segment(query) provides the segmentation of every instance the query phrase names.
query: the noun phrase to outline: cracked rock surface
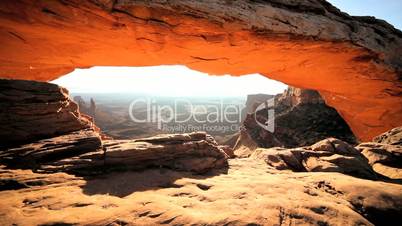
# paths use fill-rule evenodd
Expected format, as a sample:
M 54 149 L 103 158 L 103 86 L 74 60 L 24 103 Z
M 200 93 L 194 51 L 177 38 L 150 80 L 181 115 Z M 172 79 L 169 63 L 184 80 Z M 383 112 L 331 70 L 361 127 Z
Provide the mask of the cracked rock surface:
M 298 224 L 321 225 L 396 225 L 402 212 L 402 185 L 361 179 L 338 173 L 308 172 L 297 173 L 269 168 L 263 160 L 253 159 L 229 159 L 229 167 L 225 169 L 215 169 L 204 175 L 195 175 L 189 172 L 180 172 L 167 169 L 148 169 L 139 172 L 134 171 L 118 172 L 96 177 L 78 177 L 62 173 L 48 174 L 38 174 L 28 170 L 20 170 L 0 169 L 0 199 L 0 222 L 4 225 L 42 225 L 62 224 L 69 225 L 227 225 L 281 225 Z
M 342 12 L 323 0 L 181 0 L 124 0 L 56 1 L 5 0 L 0 2 L 0 40 L 2 44 L 0 51 L 0 76 L 8 78 L 47 81 L 57 78 L 77 68 L 86 68 L 99 65 L 124 66 L 185 65 L 193 69 L 217 75 L 226 74 L 239 75 L 260 73 L 268 77 L 295 86 L 319 91 L 328 105 L 334 107 L 345 120 L 360 140 L 369 141 L 374 137 L 392 128 L 399 126 L 402 119 L 401 91 L 402 49 L 402 33 L 387 22 L 370 17 L 355 17 Z

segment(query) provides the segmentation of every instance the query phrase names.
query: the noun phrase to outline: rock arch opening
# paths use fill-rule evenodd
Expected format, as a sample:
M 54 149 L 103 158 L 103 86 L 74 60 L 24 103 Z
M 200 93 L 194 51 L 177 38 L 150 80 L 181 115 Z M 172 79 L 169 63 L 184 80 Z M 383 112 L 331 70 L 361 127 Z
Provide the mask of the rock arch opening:
M 40 225 L 97 225 L 164 224 L 203 225 L 251 224 L 256 225 L 285 224 L 313 224 L 318 225 L 339 224 L 392 225 L 400 219 L 402 198 L 401 136 L 402 106 L 401 102 L 402 33 L 386 22 L 372 17 L 356 17 L 343 13 L 324 0 L 84 0 L 1 0 L 0 6 L 0 172 L 0 221 L 10 225 L 29 224 Z M 251 106 L 250 110 L 263 126 L 246 117 L 234 150 L 217 142 L 214 137 L 204 132 L 167 134 L 135 139 L 105 139 L 90 117 L 82 114 L 66 89 L 48 82 L 72 71 L 102 66 L 154 66 L 159 65 L 183 65 L 194 70 L 215 75 L 229 74 L 236 76 L 258 73 L 294 87 L 275 97 L 279 104 L 272 107 L 262 96 L 264 108 Z M 329 129 L 343 135 L 352 134 L 348 125 L 363 143 L 355 145 L 347 137 L 331 138 L 333 134 L 325 134 L 322 141 L 314 142 L 306 137 L 323 128 L 341 128 L 332 124 L 338 118 L 349 131 Z M 280 112 L 275 121 L 289 127 L 306 128 L 301 139 L 291 130 L 280 130 L 275 134 L 262 129 L 269 128 L 271 109 Z M 87 104 L 93 114 L 99 106 L 96 98 Z M 371 138 L 393 127 L 397 127 L 375 138 Z
M 151 67 L 95 67 L 88 69 L 79 69 L 50 82 L 69 89 L 69 97 L 78 104 L 80 112 L 91 117 L 92 121 L 100 128 L 105 135 L 115 139 L 135 139 L 170 133 L 184 133 L 204 131 L 214 136 L 219 144 L 228 144 L 233 147 L 238 136 L 241 126 L 247 115 L 254 112 L 257 105 L 281 95 L 287 89 L 287 85 L 267 78 L 259 74 L 245 75 L 240 77 L 227 75 L 215 76 L 192 70 L 180 65 L 170 66 L 164 66 Z
M 71 98 L 78 104 L 80 113 L 88 116 L 101 130 L 104 136 L 116 139 L 136 139 L 170 133 L 184 133 L 204 131 L 213 136 L 219 144 L 237 148 L 247 141 L 247 136 L 257 147 L 294 147 L 310 145 L 328 137 L 335 137 L 354 144 L 357 140 L 345 122 L 333 108 L 327 106 L 319 93 L 315 91 L 291 87 L 258 74 L 240 76 L 220 75 L 222 76 L 209 75 L 178 65 L 174 66 L 138 67 L 97 67 L 77 70 L 51 82 L 68 89 Z
M 299 3 L 259 1 L 187 1 L 163 3 L 156 1 L 91 1 L 87 2 L 41 1 L 1 2 L 1 33 L 0 38 L 3 45 L 0 51 L 1 61 L 1 77 L 47 81 L 52 80 L 76 68 L 85 68 L 98 65 L 135 66 L 180 64 L 206 73 L 240 75 L 258 73 L 293 86 L 317 90 L 324 98 L 327 104 L 335 108 L 349 124 L 355 134 L 362 140 L 367 140 L 391 128 L 398 126 L 402 120 L 401 89 L 401 32 L 385 22 L 368 17 L 353 17 L 341 12 L 331 5 L 323 1 L 303 1 Z

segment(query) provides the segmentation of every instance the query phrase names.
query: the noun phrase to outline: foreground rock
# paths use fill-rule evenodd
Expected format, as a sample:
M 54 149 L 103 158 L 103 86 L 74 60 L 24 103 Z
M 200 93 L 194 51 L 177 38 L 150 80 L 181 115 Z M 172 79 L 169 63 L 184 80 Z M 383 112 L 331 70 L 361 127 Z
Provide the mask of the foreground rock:
M 396 127 L 374 138 L 373 137 L 373 142 L 384 144 L 397 145 L 402 145 L 402 127 Z
M 260 147 L 264 148 L 275 147 L 284 147 L 288 148 L 312 145 L 312 144 L 329 137 L 334 137 L 350 143 L 356 143 L 356 139 L 349 127 L 336 110 L 326 105 L 319 93 L 315 91 L 289 87 L 283 94 L 279 94 L 273 99 L 266 101 L 271 101 L 271 105 L 260 105 L 259 109 L 253 113 L 248 115 L 243 123 L 242 133 L 248 133 L 240 137 L 235 147 L 235 153 L 239 156 L 248 156 L 254 151 L 253 147 Z M 273 133 L 262 127 L 273 122 L 274 122 Z M 253 143 L 247 152 L 247 147 L 242 146 L 243 143 Z M 241 139 L 248 139 L 253 141 L 242 141 Z M 269 119 L 270 114 L 274 117 Z
M 330 138 L 319 142 L 309 147 L 289 149 L 279 148 L 273 148 L 267 149 L 259 148 L 250 156 L 253 158 L 262 159 L 271 167 L 278 170 L 290 170 L 296 172 L 337 172 L 367 179 L 377 179 L 377 175 L 372 169 L 367 160 L 360 152 L 345 142 L 332 138 Z
M 321 93 L 327 103 L 341 113 L 359 139 L 369 141 L 375 136 L 399 125 L 402 120 L 401 90 L 400 83 L 402 67 L 402 34 L 390 24 L 372 17 L 354 17 L 342 12 L 324 0 L 260 0 L 256 1 L 244 0 L 231 1 L 225 0 L 193 0 L 171 1 L 152 0 L 142 1 L 131 0 L 55 1 L 8 0 L 0 2 L 1 43 L 0 54 L 0 77 L 50 81 L 78 68 L 86 68 L 99 65 L 121 66 L 182 65 L 211 74 L 225 74 L 240 75 L 258 73 L 294 86 L 317 90 Z
M 42 82 L 0 79 L 0 138 L 0 163 L 5 164 L 10 168 L 27 168 L 42 172 L 56 172 L 60 171 L 81 174 L 96 174 L 113 170 L 144 169 L 148 167 L 167 167 L 182 170 L 203 173 L 215 167 L 219 168 L 226 166 L 228 155 L 232 155 L 230 148 L 218 146 L 214 138 L 204 132 L 164 135 L 138 140 L 127 140 L 103 141 L 99 130 L 92 122 L 92 118 L 80 114 L 76 104 L 70 100 L 67 90 L 56 85 Z
M 92 175 L 117 170 L 134 170 L 145 169 L 151 167 L 167 167 L 173 169 L 187 171 L 192 171 L 198 173 L 204 173 L 213 168 L 221 168 L 227 165 L 227 158 L 229 157 L 225 152 L 226 148 L 218 146 L 214 139 L 210 136 L 203 132 L 199 132 L 187 134 L 175 134 L 163 135 L 137 140 L 121 140 L 103 141 L 103 146 L 97 132 L 90 130 L 75 132 L 57 137 L 38 141 L 33 143 L 10 149 L 0 152 L 0 161 L 12 168 L 30 168 L 40 172 L 57 172 L 61 171 L 84 175 Z
M 49 174 L 37 174 L 27 170 L 18 170 L 0 169 L 0 176 L 2 180 L 14 181 L 19 187 L 0 189 L 0 221 L 2 225 L 175 225 L 351 225 L 398 225 L 402 210 L 402 185 L 360 179 L 337 173 L 298 173 L 269 169 L 261 159 L 230 159 L 227 171 L 213 170 L 208 175 L 197 175 L 187 172 L 180 172 L 167 169 L 147 169 L 139 172 L 131 171 L 113 173 L 85 179 L 61 173 Z
M 69 98 L 67 90 L 54 84 L 32 81 L 0 79 L 0 149 L 3 147 L 8 147 L 23 143 L 28 143 L 39 139 L 52 137 L 92 127 L 90 121 L 79 113 L 77 105 Z
M 6 150 L 0 151 L 0 161 L 13 168 L 26 168 L 39 169 L 43 163 L 44 164 L 57 161 L 61 159 L 78 156 L 85 153 L 102 149 L 102 144 L 98 133 L 88 129 L 74 132 L 68 134 L 41 140 L 28 144 Z
M 368 159 L 369 163 L 377 173 L 383 176 L 393 179 L 402 179 L 402 127 L 398 127 L 391 130 L 373 139 L 373 142 L 359 144 L 356 148 Z

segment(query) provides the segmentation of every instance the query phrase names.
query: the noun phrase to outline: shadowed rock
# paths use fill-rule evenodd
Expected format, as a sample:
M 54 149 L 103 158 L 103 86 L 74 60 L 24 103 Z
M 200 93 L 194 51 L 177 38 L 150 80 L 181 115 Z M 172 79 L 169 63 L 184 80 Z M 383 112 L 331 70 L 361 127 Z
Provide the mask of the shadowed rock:
M 248 156 L 252 153 L 253 149 L 247 150 L 241 147 L 241 143 L 250 143 L 250 141 L 242 141 L 241 139 L 251 140 L 256 145 L 250 145 L 264 148 L 275 147 L 283 147 L 290 148 L 311 145 L 319 141 L 329 137 L 334 137 L 350 143 L 356 143 L 356 139 L 349 127 L 336 110 L 326 105 L 324 101 L 318 92 L 311 90 L 290 87 L 283 93 L 277 95 L 272 101 L 272 106 L 266 106 L 251 114 L 248 114 L 242 125 L 242 134 L 239 138 L 238 143 L 234 148 L 237 155 L 243 157 Z M 272 124 L 274 131 L 269 131 L 261 126 Z M 247 137 L 244 133 L 248 133 Z
M 273 148 L 267 149 L 259 148 L 250 156 L 253 158 L 261 158 L 270 166 L 279 170 L 289 170 L 297 172 L 337 172 L 367 179 L 377 179 L 377 175 L 372 169 L 367 160 L 361 153 L 350 145 L 340 140 L 334 138 L 330 138 L 321 141 L 309 147 L 289 149 L 279 148 Z
M 40 140 L 35 142 L 6 150 L 0 151 L 0 161 L 7 164 L 11 167 L 24 168 L 31 168 L 35 169 L 39 168 L 41 164 L 44 164 L 49 162 L 53 162 L 70 157 L 78 156 L 85 153 L 101 149 L 102 145 L 101 140 L 98 134 L 92 130 L 87 129 L 47 139 Z
M 87 119 L 81 116 L 75 103 L 70 100 L 67 90 L 54 84 L 32 81 L 0 79 L 0 138 L 0 147 L 8 147 L 23 143 L 28 143 L 39 139 L 52 137 L 84 129 L 89 128 L 93 125 Z
M 136 170 L 145 169 L 149 167 L 166 167 L 174 169 L 199 173 L 204 173 L 213 168 L 220 168 L 226 166 L 228 156 L 224 151 L 228 148 L 218 146 L 213 138 L 204 132 L 199 132 L 187 134 L 170 134 L 136 140 L 119 140 L 103 141 L 103 147 L 98 133 L 91 130 L 83 130 L 60 136 L 5 150 L 0 153 L 0 161 L 13 168 L 31 168 L 41 172 L 55 172 L 59 171 L 70 172 L 80 174 L 98 174 L 106 171 L 135 169 Z
M 402 179 L 402 139 L 401 141 L 402 134 L 401 130 L 402 126 L 391 130 L 373 139 L 373 142 L 361 143 L 356 148 L 368 159 L 369 163 L 377 173 L 386 177 L 393 179 Z

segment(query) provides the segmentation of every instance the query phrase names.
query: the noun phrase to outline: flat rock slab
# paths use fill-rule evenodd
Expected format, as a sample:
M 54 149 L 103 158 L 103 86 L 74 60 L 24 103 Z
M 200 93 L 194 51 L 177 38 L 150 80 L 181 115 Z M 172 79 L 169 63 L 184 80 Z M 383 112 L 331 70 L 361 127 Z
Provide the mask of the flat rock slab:
M 245 225 L 370 225 L 397 225 L 402 212 L 402 185 L 360 179 L 337 173 L 306 172 L 298 173 L 268 169 L 265 162 L 261 160 L 247 158 L 245 159 L 229 159 L 229 167 L 225 170 L 213 170 L 206 175 L 195 175 L 189 172 L 180 172 L 167 169 L 148 169 L 141 171 L 116 172 L 102 176 L 81 178 L 63 173 L 49 174 L 38 174 L 28 170 L 16 170 L 0 169 L 0 177 L 4 180 L 12 180 L 26 186 L 0 191 L 0 221 L 2 225 L 51 225 L 55 224 L 86 225 Z
M 218 146 L 215 140 L 210 136 L 204 132 L 198 132 L 186 134 L 170 134 L 136 140 L 111 140 L 102 142 L 97 132 L 92 130 L 81 130 L 64 135 L 48 139 L 40 140 L 36 142 L 0 151 L 0 161 L 12 168 L 30 168 L 42 172 L 69 172 L 79 174 L 97 174 L 115 170 L 139 170 L 151 167 L 166 167 L 179 170 L 190 171 L 200 173 L 204 173 L 213 168 L 220 168 L 226 166 L 228 156 L 225 152 L 226 148 Z

